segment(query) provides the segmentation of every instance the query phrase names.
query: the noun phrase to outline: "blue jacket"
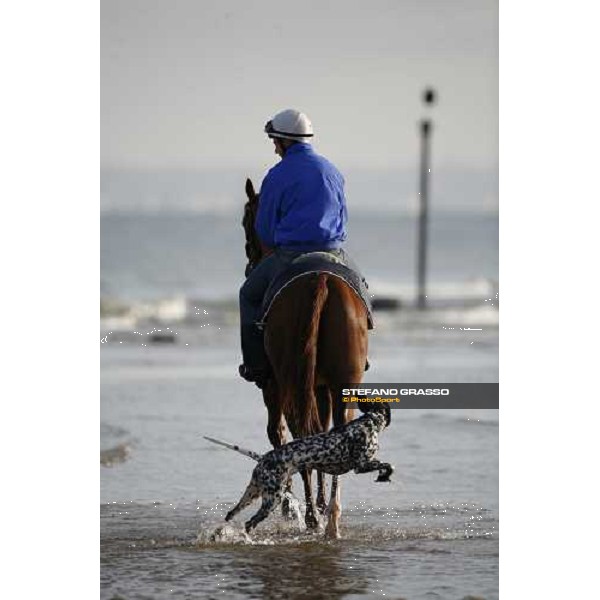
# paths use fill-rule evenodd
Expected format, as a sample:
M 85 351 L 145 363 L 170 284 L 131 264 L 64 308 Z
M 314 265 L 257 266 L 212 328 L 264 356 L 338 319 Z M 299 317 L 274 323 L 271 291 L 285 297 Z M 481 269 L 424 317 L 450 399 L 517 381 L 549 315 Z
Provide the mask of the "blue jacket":
M 262 183 L 259 206 L 255 226 L 260 239 L 268 247 L 281 247 L 302 252 L 335 249 L 340 248 L 346 237 L 347 209 L 344 193 L 344 178 L 332 163 L 315 153 L 310 144 L 298 143 L 289 148 L 280 162 L 269 171 Z

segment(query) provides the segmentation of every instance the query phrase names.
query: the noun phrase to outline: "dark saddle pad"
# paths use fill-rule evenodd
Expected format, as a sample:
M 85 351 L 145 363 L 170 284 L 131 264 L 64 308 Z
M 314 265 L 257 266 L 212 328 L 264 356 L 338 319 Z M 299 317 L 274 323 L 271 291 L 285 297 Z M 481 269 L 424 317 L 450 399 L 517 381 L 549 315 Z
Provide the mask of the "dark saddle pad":
M 312 252 L 300 256 L 293 261 L 280 273 L 274 278 L 266 292 L 262 307 L 262 323 L 266 321 L 270 309 L 278 295 L 293 281 L 300 277 L 312 274 L 325 273 L 340 278 L 348 284 L 363 302 L 367 311 L 369 329 L 373 329 L 372 309 L 366 282 L 358 273 L 348 267 L 336 256 L 327 252 Z

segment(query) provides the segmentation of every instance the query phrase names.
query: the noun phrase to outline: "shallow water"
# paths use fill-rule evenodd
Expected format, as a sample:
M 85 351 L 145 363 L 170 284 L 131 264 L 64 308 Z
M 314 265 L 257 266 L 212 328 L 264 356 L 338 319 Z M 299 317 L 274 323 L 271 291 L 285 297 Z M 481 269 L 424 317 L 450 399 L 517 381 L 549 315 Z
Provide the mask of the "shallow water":
M 211 543 L 208 539 L 223 522 L 224 513 L 241 497 L 253 467 L 252 460 L 206 442 L 201 435 L 211 435 L 261 452 L 269 449 L 265 431 L 266 415 L 259 390 L 235 377 L 238 354 L 235 327 L 210 332 L 180 328 L 181 341 L 170 346 L 108 343 L 102 346 L 101 450 L 127 447 L 124 459 L 101 469 L 101 598 L 361 598 L 369 594 L 397 598 L 462 598 L 471 595 L 487 599 L 498 598 L 498 411 L 472 410 L 393 410 L 391 426 L 381 435 L 380 458 L 396 465 L 392 484 L 376 484 L 374 474 L 343 476 L 341 541 L 326 542 L 320 534 L 308 534 L 295 523 L 285 522 L 278 511 L 252 533 L 253 544 L 236 543 L 236 534 Z M 367 373 L 369 381 L 393 381 L 397 372 L 405 373 L 404 381 L 461 381 L 465 375 L 493 382 L 497 369 L 497 339 L 488 331 L 474 347 L 456 333 L 430 344 L 427 330 L 395 331 L 391 324 L 371 337 L 372 369 Z M 239 534 L 245 520 L 259 507 L 256 503 L 232 522 Z M 302 497 L 301 480 L 296 476 L 293 491 Z
M 497 598 L 497 522 L 490 510 L 478 506 L 410 505 L 405 508 L 380 509 L 359 505 L 345 510 L 342 541 L 324 541 L 320 534 L 306 534 L 276 515 L 252 535 L 253 543 L 209 542 L 206 534 L 213 531 L 221 522 L 226 506 L 207 507 L 200 504 L 179 505 L 125 503 L 102 506 L 102 597 L 165 597 L 190 598 L 222 596 L 228 598 L 360 598 L 371 594 L 396 598 L 461 598 L 470 593 L 487 598 Z

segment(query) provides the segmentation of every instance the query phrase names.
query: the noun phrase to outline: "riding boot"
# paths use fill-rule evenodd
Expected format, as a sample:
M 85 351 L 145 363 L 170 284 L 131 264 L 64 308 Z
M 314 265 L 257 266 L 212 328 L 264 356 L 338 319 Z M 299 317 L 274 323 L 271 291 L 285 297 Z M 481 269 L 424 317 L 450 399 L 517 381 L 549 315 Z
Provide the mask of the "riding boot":
M 269 361 L 264 348 L 264 338 L 263 331 L 258 328 L 255 324 L 242 324 L 241 329 L 241 342 L 243 359 L 243 363 L 239 368 L 239 373 L 245 380 L 256 383 L 259 388 L 262 388 L 268 377 L 270 369 Z

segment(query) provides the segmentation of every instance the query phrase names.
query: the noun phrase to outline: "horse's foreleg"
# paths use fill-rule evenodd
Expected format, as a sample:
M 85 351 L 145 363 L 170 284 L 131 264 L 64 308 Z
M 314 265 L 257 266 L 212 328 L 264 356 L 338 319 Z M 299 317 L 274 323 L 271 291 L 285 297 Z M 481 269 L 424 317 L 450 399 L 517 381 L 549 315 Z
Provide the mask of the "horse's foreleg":
M 267 435 L 274 449 L 286 443 L 285 425 L 279 393 L 275 379 L 271 379 L 267 385 L 263 390 L 263 398 L 268 411 Z M 288 496 L 292 493 L 292 479 L 290 476 L 285 484 L 284 497 L 282 504 L 282 515 L 286 518 L 292 518 Z
M 316 510 L 312 493 L 312 470 L 306 469 L 301 471 L 301 474 L 304 486 L 306 507 L 305 518 L 305 524 L 308 529 L 316 529 L 318 526 L 318 521 L 316 517 Z
M 285 426 L 283 415 L 282 405 L 277 385 L 274 379 L 270 379 L 267 385 L 263 390 L 263 399 L 268 412 L 267 435 L 273 447 L 276 448 L 286 443 Z
M 325 532 L 326 537 L 333 539 L 340 539 L 339 524 L 342 510 L 341 509 L 341 500 L 340 485 L 338 475 L 332 476 L 332 481 L 330 501 L 328 509 L 328 521 Z
M 287 480 L 284 487 L 284 492 L 283 499 L 281 504 L 282 516 L 286 519 L 290 520 L 294 520 L 294 514 L 291 509 L 290 502 L 290 496 L 294 494 L 292 494 L 292 477 L 290 476 Z

